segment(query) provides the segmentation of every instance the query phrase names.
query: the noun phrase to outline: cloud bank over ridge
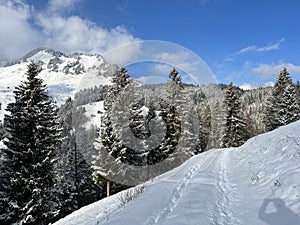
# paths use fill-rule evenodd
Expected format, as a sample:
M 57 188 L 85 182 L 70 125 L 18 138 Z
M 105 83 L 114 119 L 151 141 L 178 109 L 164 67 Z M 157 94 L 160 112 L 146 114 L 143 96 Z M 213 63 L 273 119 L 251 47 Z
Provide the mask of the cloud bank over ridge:
M 46 9 L 42 10 L 38 10 L 23 0 L 0 0 L 0 28 L 1 32 L 0 41 L 0 56 L 15 59 L 21 57 L 29 51 L 37 47 L 44 46 L 68 53 L 79 51 L 84 52 L 94 52 L 103 53 L 114 47 L 137 40 L 122 24 L 112 28 L 105 28 L 98 25 L 92 21 L 84 19 L 76 15 L 67 16 L 63 13 L 81 2 L 83 0 L 68 0 L 64 1 L 56 0 L 49 0 Z

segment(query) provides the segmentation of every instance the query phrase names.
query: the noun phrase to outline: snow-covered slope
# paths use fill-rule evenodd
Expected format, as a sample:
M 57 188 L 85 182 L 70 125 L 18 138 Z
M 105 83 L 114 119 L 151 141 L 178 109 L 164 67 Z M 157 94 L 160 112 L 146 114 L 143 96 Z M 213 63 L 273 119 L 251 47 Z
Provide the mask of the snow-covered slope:
M 294 123 L 271 132 L 254 137 L 241 147 L 236 148 L 212 150 L 192 158 L 179 167 L 161 176 L 146 184 L 146 189 L 142 194 L 124 206 L 120 207 L 119 199 L 120 193 L 85 207 L 59 221 L 54 225 L 94 225 L 98 224 L 125 225 L 152 225 L 156 224 L 163 225 L 300 225 L 300 121 Z
M 104 101 L 98 101 L 100 102 L 95 102 L 84 105 L 82 106 L 86 109 L 85 116 L 90 119 L 85 123 L 85 126 L 88 130 L 93 124 L 93 126 L 100 127 L 101 125 L 101 118 L 102 114 L 104 111 L 104 107 L 103 105 Z
M 9 102 L 13 101 L 13 91 L 14 87 L 19 85 L 22 80 L 25 80 L 25 75 L 27 68 L 27 66 L 32 60 L 36 62 L 40 65 L 41 70 L 39 77 L 43 79 L 47 85 L 50 95 L 52 95 L 55 101 L 59 104 L 63 103 L 67 97 L 72 96 L 79 90 L 85 88 L 94 87 L 95 85 L 110 84 L 111 76 L 116 72 L 116 66 L 106 63 L 102 56 L 95 54 L 87 54 L 77 53 L 69 55 L 46 48 L 39 48 L 29 53 L 21 59 L 12 63 L 8 64 L 4 67 L 0 67 L 0 102 L 2 105 L 0 112 L 0 120 L 3 118 L 4 110 Z

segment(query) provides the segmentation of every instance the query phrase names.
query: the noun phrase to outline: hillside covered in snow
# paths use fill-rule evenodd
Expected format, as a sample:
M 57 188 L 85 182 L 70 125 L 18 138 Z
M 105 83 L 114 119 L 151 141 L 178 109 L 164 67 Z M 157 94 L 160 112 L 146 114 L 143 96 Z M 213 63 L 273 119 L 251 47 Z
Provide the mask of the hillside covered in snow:
M 94 86 L 111 84 L 111 78 L 117 69 L 116 65 L 108 64 L 101 55 L 97 54 L 74 53 L 69 55 L 64 53 L 47 48 L 39 48 L 24 56 L 24 57 L 16 61 L 8 63 L 1 67 L 0 68 L 0 101 L 1 105 L 0 116 L 0 120 L 2 120 L 5 109 L 8 103 L 13 101 L 13 93 L 14 87 L 18 86 L 21 82 L 25 80 L 25 75 L 27 68 L 27 66 L 32 60 L 39 65 L 40 69 L 39 77 L 43 79 L 48 88 L 50 94 L 60 106 L 68 97 L 72 96 L 80 90 L 87 88 L 93 88 Z
M 244 225 L 252 224 L 259 225 L 300 225 L 300 219 L 300 131 L 300 121 L 299 121 L 270 132 L 254 137 L 238 148 L 220 149 L 215 149 L 193 157 L 180 166 L 167 173 L 162 175 L 143 185 L 145 188 L 144 192 L 123 206 L 122 201 L 128 190 L 85 207 L 58 221 L 54 225 L 94 225 L 98 224 L 113 225 L 152 225 L 156 224 L 163 225 Z

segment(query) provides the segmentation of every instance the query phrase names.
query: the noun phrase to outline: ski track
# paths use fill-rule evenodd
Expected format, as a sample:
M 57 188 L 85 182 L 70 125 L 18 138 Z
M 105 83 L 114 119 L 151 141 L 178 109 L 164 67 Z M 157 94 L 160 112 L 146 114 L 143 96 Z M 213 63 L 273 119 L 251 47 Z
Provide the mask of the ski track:
M 198 173 L 205 171 L 212 163 L 216 157 L 218 153 L 218 151 L 212 151 L 208 152 L 205 158 L 204 158 L 198 163 L 189 169 L 185 176 L 184 176 L 178 184 L 174 189 L 173 194 L 170 200 L 166 206 L 156 215 L 153 215 L 149 218 L 147 219 L 145 224 L 148 225 L 162 224 L 162 222 L 173 210 L 174 209 L 181 198 L 184 191 L 184 190 L 189 183 L 192 178 Z
M 219 171 L 218 180 L 216 188 L 216 203 L 214 211 L 212 216 L 213 224 L 216 225 L 239 225 L 241 224 L 238 218 L 234 214 L 234 209 L 236 205 L 236 193 L 237 193 L 235 185 L 231 183 L 228 177 L 228 173 L 227 168 L 229 160 L 228 150 L 221 150 L 219 155 L 218 166 Z

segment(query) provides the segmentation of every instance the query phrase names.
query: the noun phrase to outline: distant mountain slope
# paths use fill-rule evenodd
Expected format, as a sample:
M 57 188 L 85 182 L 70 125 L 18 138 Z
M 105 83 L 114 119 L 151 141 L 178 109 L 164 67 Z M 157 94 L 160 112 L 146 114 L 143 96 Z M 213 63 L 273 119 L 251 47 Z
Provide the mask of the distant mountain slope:
M 16 61 L 8 63 L 3 67 L 0 67 L 0 102 L 2 105 L 0 113 L 0 120 L 2 120 L 7 103 L 13 101 L 13 91 L 14 87 L 19 85 L 21 81 L 25 79 L 25 75 L 28 63 L 33 60 L 40 65 L 41 71 L 39 75 L 45 82 L 47 84 L 49 92 L 58 103 L 59 104 L 63 103 L 67 97 L 72 96 L 79 90 L 85 88 L 94 87 L 95 85 L 110 84 L 111 77 L 115 72 L 117 68 L 116 65 L 106 63 L 102 56 L 98 54 L 90 54 L 76 53 L 68 55 L 48 48 L 39 48 L 24 56 L 24 57 Z
M 237 148 L 211 150 L 192 158 L 179 167 L 155 179 L 147 184 L 145 192 L 124 206 L 120 207 L 119 199 L 123 192 L 85 207 L 58 221 L 55 225 L 94 225 L 98 224 L 125 225 L 201 225 L 247 225 L 251 224 L 260 225 L 300 225 L 300 121 L 299 121 L 268 133 L 257 136 L 251 139 L 241 147 Z

